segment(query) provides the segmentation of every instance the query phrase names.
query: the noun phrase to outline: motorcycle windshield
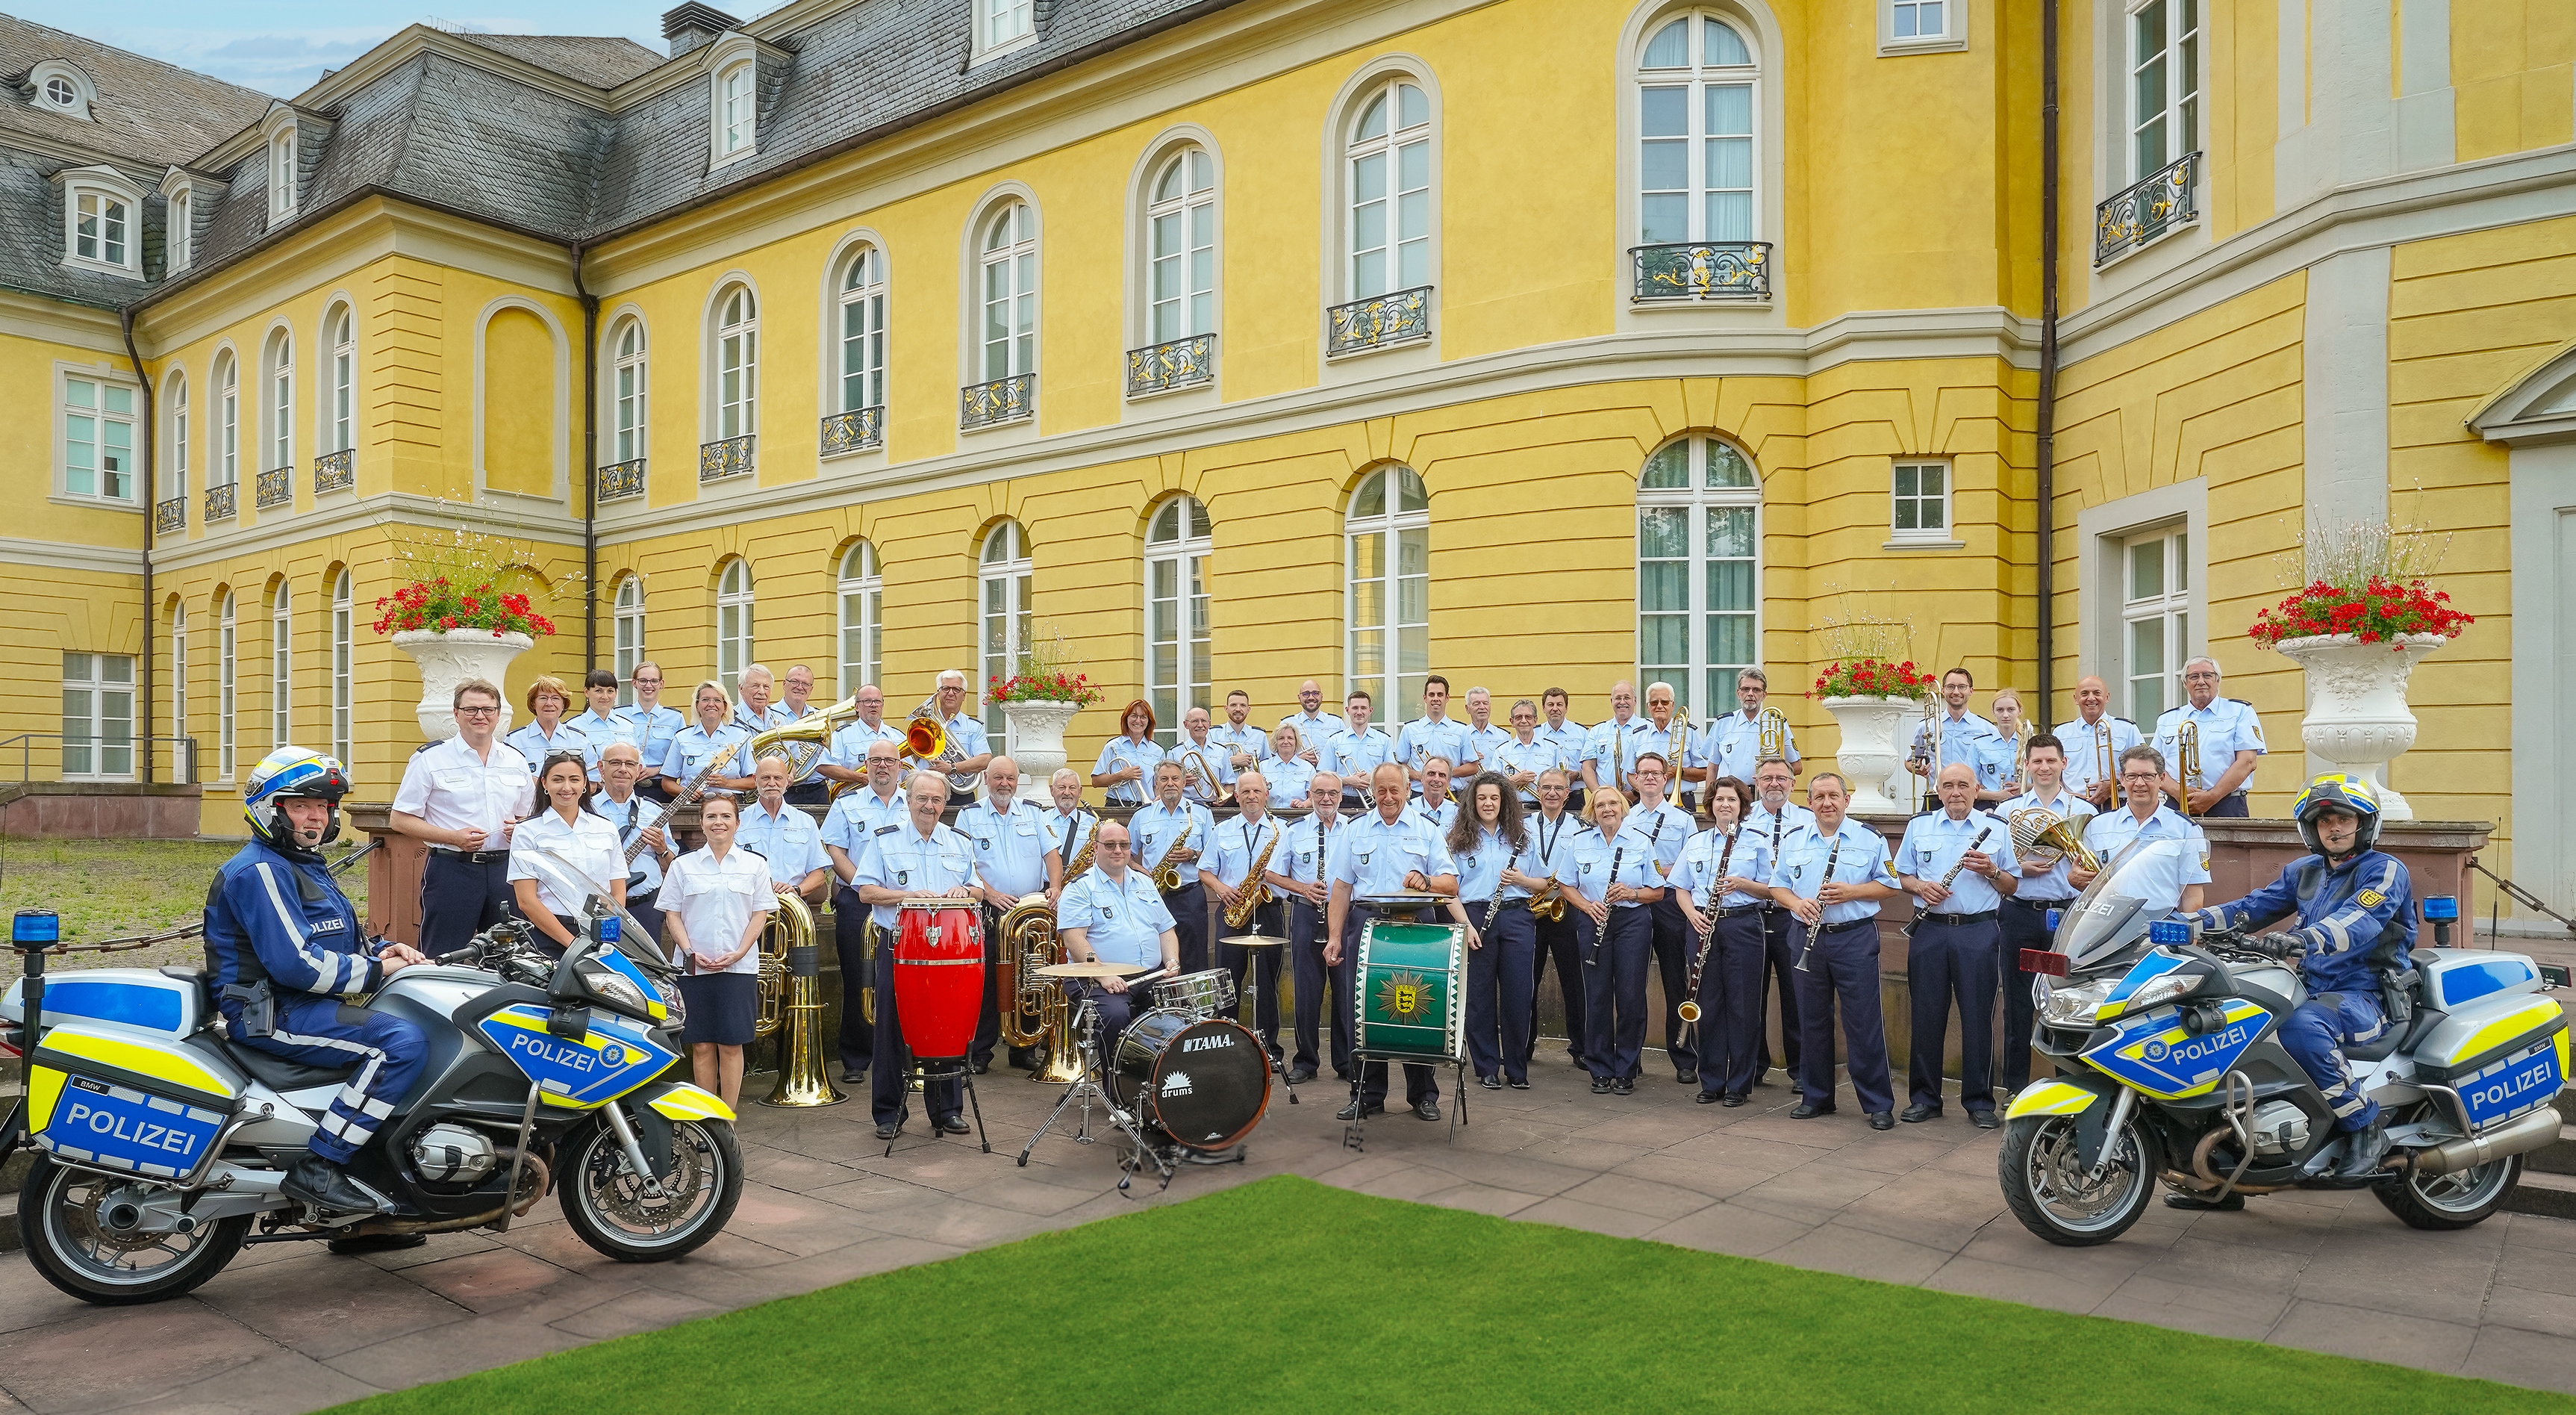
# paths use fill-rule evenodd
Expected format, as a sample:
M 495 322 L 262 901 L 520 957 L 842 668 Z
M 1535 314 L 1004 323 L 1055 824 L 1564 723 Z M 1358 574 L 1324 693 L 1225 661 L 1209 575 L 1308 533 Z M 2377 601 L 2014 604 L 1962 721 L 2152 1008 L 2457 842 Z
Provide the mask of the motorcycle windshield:
M 2187 842 L 2169 839 L 2139 841 L 2112 860 L 2065 913 L 2053 945 L 2075 971 L 2085 971 L 2107 963 L 2126 950 L 2143 943 L 2150 924 L 2166 917 L 2177 907 Z

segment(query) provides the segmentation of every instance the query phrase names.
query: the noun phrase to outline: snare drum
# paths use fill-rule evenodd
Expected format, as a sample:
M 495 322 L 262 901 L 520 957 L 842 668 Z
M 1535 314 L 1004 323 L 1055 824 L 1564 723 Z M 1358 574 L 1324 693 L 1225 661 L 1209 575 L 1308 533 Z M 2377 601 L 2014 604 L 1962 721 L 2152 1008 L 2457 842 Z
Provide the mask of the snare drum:
M 1270 1094 L 1271 1074 L 1267 1054 L 1254 1034 L 1231 1019 L 1199 1017 L 1163 1007 L 1136 1018 L 1122 1031 L 1108 1080 L 1113 1099 L 1179 1143 L 1202 1150 L 1223 1150 L 1241 1141 L 1263 1118 Z
M 1199 1017 L 1234 1015 L 1237 1001 L 1236 985 L 1230 970 L 1216 969 L 1178 975 L 1151 985 L 1156 1008 L 1178 1011 Z
M 1357 1052 L 1373 1058 L 1420 1062 L 1460 1062 L 1465 1058 L 1462 980 L 1465 950 L 1465 931 L 1456 924 L 1425 924 L 1380 918 L 1368 921 L 1362 932 L 1356 964 Z
M 983 996 L 983 956 L 980 915 L 972 906 L 956 900 L 906 900 L 901 903 L 892 962 L 894 998 L 905 1045 L 919 1059 L 950 1059 L 967 1057 L 976 1028 Z

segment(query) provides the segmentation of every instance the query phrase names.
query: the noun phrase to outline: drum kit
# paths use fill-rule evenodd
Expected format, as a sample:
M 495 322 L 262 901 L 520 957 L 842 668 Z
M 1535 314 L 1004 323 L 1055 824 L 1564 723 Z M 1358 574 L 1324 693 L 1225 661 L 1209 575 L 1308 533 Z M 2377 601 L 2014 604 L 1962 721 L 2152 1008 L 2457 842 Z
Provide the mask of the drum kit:
M 1355 902 L 1376 915 L 1365 924 L 1358 945 L 1352 1005 L 1355 1015 L 1353 1093 L 1356 1100 L 1364 1061 L 1450 1066 L 1456 1079 L 1451 1136 L 1466 1120 L 1464 985 L 1466 945 L 1464 928 L 1458 924 L 1426 922 L 1432 909 L 1448 901 L 1432 895 L 1363 896 Z M 1365 1115 L 1345 1124 L 1345 1146 L 1362 1149 Z
M 1118 1188 L 1126 1191 L 1135 1172 L 1151 1164 L 1167 1189 L 1179 1162 L 1236 1163 L 1247 1157 L 1242 1143 L 1267 1112 L 1273 1061 L 1258 1036 L 1235 1020 L 1236 986 L 1223 968 L 1171 976 L 1132 965 L 1068 962 L 1037 970 L 1065 985 L 1119 978 L 1150 989 L 1152 1007 L 1135 1015 L 1121 1034 L 1113 1056 L 1103 1057 L 1099 1043 L 1097 1000 L 1080 998 L 1073 1020 L 1082 1069 L 1017 1158 L 1024 1168 L 1036 1144 L 1077 1100 L 1083 1112 L 1073 1137 L 1078 1144 L 1095 1143 L 1089 1124 L 1093 1102 L 1102 1103 L 1112 1125 L 1129 1140 Z

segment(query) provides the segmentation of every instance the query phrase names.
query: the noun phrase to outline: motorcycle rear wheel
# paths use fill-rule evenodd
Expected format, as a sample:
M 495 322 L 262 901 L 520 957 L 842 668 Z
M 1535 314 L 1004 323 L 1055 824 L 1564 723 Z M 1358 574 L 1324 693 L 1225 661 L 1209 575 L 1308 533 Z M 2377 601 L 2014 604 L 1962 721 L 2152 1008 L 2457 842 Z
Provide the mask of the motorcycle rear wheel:
M 670 1184 L 677 1196 L 649 1197 L 632 1174 L 614 1131 L 595 1120 L 567 1139 L 562 1151 L 566 1158 L 557 1178 L 565 1217 L 580 1238 L 602 1254 L 620 1262 L 656 1262 L 679 1258 L 720 1233 L 738 1203 L 743 1181 L 741 1154 L 730 1123 L 713 1120 L 671 1121 L 673 1162 Z
M 2519 1181 L 2524 1156 L 2516 1154 L 2452 1174 L 2434 1175 L 2410 1171 L 2378 1180 L 2370 1188 L 2380 1203 L 2409 1227 L 2434 1231 L 2466 1229 L 2483 1221 L 2500 1207 Z
M 1999 1178 L 2009 1209 L 2032 1234 L 2058 1246 L 2093 1246 L 2117 1239 L 2141 1218 L 2153 1194 L 2158 1166 L 2154 1138 L 2132 1118 L 2108 1141 L 2108 1161 L 2098 1181 L 2077 1172 L 2078 1126 L 2074 1116 L 2027 1116 L 2011 1122 L 1998 1157 Z
M 126 1197 L 123 1191 L 158 1189 L 145 1181 L 126 1181 L 63 1166 L 40 1154 L 24 1180 L 19 1195 L 19 1232 L 29 1261 L 48 1282 L 69 1295 L 96 1305 L 131 1305 L 178 1296 L 214 1277 L 239 1251 L 252 1221 L 247 1215 L 216 1220 L 192 1234 L 119 1234 L 102 1220 L 102 1213 Z

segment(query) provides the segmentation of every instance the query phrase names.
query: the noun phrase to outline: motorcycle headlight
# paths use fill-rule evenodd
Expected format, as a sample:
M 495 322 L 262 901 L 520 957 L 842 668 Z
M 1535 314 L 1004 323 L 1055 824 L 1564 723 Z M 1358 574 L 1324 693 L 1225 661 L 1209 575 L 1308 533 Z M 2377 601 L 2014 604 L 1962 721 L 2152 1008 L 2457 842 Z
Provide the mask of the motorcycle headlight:
M 2143 1012 L 2192 993 L 2200 987 L 2206 974 L 2169 974 L 2151 980 L 2122 1002 L 2119 1010 L 2123 1013 Z
M 2093 1025 L 2107 988 L 2099 984 L 2067 988 L 2050 990 L 2045 997 L 2042 1010 L 2044 1019 L 2051 1024 L 2072 1027 Z
M 649 1011 L 648 999 L 632 981 L 621 974 L 603 968 L 595 971 L 584 969 L 584 980 L 592 992 L 609 1003 L 639 1014 Z

